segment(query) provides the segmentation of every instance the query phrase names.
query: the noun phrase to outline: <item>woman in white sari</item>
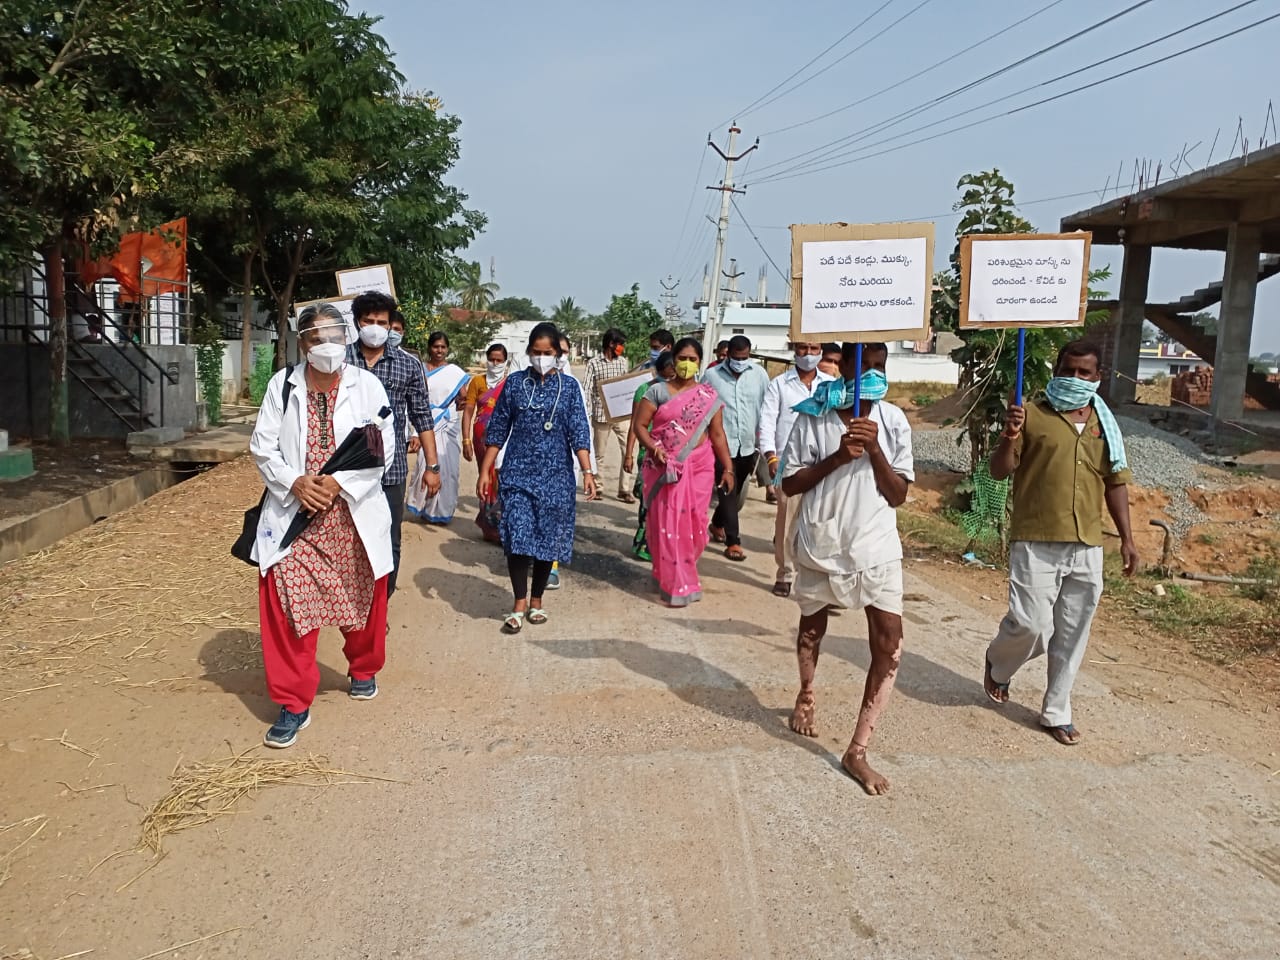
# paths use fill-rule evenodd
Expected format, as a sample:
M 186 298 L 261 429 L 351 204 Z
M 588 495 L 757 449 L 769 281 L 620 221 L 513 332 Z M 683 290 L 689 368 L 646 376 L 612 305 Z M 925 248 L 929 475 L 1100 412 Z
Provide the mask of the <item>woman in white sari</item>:
M 461 424 L 460 409 L 463 392 L 470 380 L 470 375 L 457 365 L 447 361 L 450 347 L 446 334 L 437 330 L 428 337 L 427 359 L 424 364 L 439 459 L 441 484 L 437 495 L 430 497 L 421 482 L 425 467 L 425 458 L 418 456 L 413 479 L 405 508 L 415 517 L 430 524 L 447 524 L 452 520 L 458 501 L 461 452 Z

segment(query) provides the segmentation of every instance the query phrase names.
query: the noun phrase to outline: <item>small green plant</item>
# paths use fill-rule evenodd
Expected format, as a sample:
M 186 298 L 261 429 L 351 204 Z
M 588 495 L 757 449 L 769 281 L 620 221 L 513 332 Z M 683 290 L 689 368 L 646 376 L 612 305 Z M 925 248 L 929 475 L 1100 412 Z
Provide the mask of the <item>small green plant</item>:
M 1245 597 L 1260 603 L 1269 603 L 1277 599 L 1278 595 L 1277 585 L 1280 584 L 1280 556 L 1273 550 L 1269 555 L 1252 558 L 1243 574 L 1244 578 L 1257 581 L 1256 583 L 1242 584 L 1238 587 L 1240 593 Z
M 221 421 L 223 378 L 223 364 L 225 344 L 220 329 L 216 323 L 206 320 L 195 329 L 197 378 L 201 397 L 204 401 L 209 426 L 217 426 Z
M 1196 540 L 1199 544 L 1207 546 L 1213 546 L 1218 542 L 1218 538 L 1213 533 L 1203 532 L 1197 535 Z
M 261 405 L 271 378 L 274 372 L 274 347 L 270 344 L 256 344 L 254 348 L 253 362 L 249 380 L 250 400 L 255 405 Z
M 932 394 L 924 393 L 920 393 L 911 397 L 912 404 L 918 407 L 925 407 L 934 403 L 938 398 Z

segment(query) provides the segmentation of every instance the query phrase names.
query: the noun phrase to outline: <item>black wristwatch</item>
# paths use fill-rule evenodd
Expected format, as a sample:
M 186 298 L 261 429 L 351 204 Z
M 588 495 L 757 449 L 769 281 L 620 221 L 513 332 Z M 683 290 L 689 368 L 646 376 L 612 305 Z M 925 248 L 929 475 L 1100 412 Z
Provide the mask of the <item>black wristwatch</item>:
M 436 464 L 430 464 L 426 466 L 426 470 L 431 473 L 439 475 L 442 469 L 438 463 Z

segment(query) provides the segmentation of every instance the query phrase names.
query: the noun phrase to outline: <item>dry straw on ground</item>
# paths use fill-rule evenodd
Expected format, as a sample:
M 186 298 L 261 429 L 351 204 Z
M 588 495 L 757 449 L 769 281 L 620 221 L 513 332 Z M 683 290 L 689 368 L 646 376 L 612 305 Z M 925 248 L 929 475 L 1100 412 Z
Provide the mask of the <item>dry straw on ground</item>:
M 244 500 L 252 499 L 260 485 L 251 462 L 236 461 L 164 491 L 144 503 L 0 570 L 0 616 L 7 625 L 0 643 L 0 702 L 63 684 L 128 682 L 140 662 L 161 660 L 171 642 L 189 641 L 205 630 L 256 630 L 256 585 L 251 570 L 229 556 L 229 546 L 238 529 Z
M 165 836 L 235 813 L 234 806 L 245 797 L 254 797 L 262 788 L 275 785 L 325 787 L 333 785 L 396 781 L 329 768 L 327 758 L 310 755 L 304 758 L 291 759 L 249 755 L 260 748 L 256 748 L 210 761 L 198 761 L 176 767 L 171 777 L 172 786 L 169 791 L 148 810 L 143 820 L 141 845 L 160 854 Z

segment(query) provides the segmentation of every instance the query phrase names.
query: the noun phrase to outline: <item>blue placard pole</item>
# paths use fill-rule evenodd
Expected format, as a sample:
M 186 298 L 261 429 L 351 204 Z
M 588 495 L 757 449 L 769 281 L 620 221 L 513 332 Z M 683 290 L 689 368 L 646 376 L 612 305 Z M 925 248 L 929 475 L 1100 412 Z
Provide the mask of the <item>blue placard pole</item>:
M 1015 405 L 1023 406 L 1023 387 L 1025 358 L 1026 328 L 1019 328 L 1017 340 L 1017 361 L 1016 374 Z
M 861 406 L 861 380 L 863 356 L 863 344 L 859 341 L 856 345 L 855 356 L 855 368 L 857 372 L 857 379 L 855 380 L 854 395 L 854 403 L 853 407 L 856 417 L 862 417 Z

